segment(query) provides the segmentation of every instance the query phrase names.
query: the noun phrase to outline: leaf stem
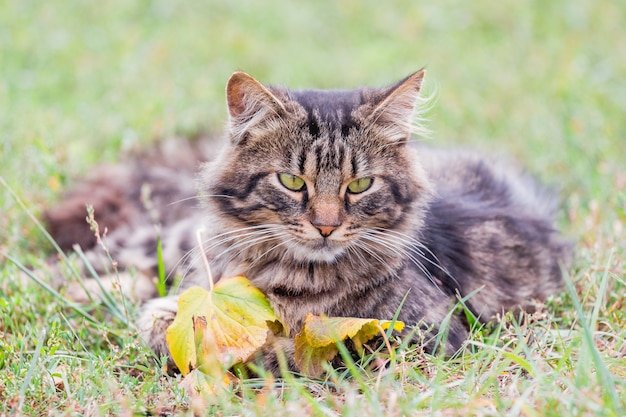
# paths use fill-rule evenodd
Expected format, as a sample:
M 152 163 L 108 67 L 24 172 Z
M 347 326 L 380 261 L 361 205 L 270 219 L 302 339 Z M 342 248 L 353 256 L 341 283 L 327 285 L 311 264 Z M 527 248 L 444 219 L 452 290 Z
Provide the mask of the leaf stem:
M 209 292 L 213 292 L 214 282 L 209 262 L 206 253 L 204 249 L 202 240 L 201 236 L 205 229 L 203 226 L 196 231 L 196 236 L 199 247 L 201 251 L 201 255 L 209 278 Z
M 377 320 L 376 325 L 376 326 L 379 330 L 382 337 L 387 348 L 391 359 L 394 360 L 395 358 L 395 352 L 392 348 L 386 333 L 381 325 Z

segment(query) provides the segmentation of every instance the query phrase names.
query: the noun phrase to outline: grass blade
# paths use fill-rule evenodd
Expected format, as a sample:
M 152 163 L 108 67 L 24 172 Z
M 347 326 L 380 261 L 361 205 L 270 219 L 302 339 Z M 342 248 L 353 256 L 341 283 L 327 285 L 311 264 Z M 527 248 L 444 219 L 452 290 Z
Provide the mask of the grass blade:
M 37 365 L 43 348 L 43 344 L 47 333 L 46 329 L 42 329 L 38 339 L 36 347 L 32 358 L 29 364 L 29 368 L 25 378 L 21 385 L 19 396 L 18 413 L 21 414 L 25 399 L 26 399 L 26 392 L 30 384 L 35 371 L 38 367 Z
M 81 308 L 78 304 L 71 302 L 64 297 L 57 291 L 51 287 L 45 282 L 39 278 L 31 271 L 20 262 L 9 254 L 0 251 L 0 253 L 15 265 L 31 279 L 62 303 L 67 307 L 68 307 L 92 324 L 101 324 L 93 316 Z
M 158 280 L 156 284 L 157 290 L 160 297 L 163 297 L 167 295 L 166 280 L 166 276 L 164 263 L 163 256 L 162 242 L 160 232 L 157 236 L 156 246 L 157 244 L 157 258 L 158 276 Z
M 590 323 L 585 316 L 585 314 L 568 271 L 562 268 L 562 271 L 567 290 L 571 298 L 581 327 L 584 344 L 590 353 L 597 372 L 598 383 L 605 395 L 605 401 L 615 415 L 624 415 L 624 412 L 619 405 L 619 398 L 615 387 L 615 383 L 611 374 L 601 357 L 594 343 L 594 333 L 590 327 Z M 609 263 L 603 276 L 602 281 L 608 280 Z M 602 282 L 599 288 L 606 288 L 606 282 Z M 599 294 L 598 298 L 601 302 L 604 294 Z M 608 257 L 610 262 L 611 256 Z

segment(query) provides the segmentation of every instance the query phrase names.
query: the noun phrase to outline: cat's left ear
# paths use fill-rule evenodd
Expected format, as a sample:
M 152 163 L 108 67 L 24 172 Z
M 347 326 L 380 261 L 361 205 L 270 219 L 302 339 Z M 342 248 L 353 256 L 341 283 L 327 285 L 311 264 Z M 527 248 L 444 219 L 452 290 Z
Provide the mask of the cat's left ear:
M 226 89 L 227 103 L 230 116 L 230 131 L 232 140 L 238 144 L 247 133 L 255 134 L 271 126 L 272 122 L 278 119 L 281 115 L 285 113 L 285 108 L 281 100 L 253 77 L 244 72 L 234 72 L 228 81 Z
M 403 142 L 407 140 L 415 129 L 414 120 L 417 107 L 420 100 L 420 92 L 425 73 L 425 69 L 421 69 L 385 90 L 382 97 L 368 117 L 369 122 L 377 125 L 383 129 L 384 134 L 387 139 L 393 142 Z

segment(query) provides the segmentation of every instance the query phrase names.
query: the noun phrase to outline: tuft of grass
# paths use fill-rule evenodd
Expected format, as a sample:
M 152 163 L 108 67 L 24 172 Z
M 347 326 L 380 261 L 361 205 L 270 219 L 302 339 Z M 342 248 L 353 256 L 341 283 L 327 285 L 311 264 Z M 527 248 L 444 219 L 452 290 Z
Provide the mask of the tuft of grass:
M 132 328 L 137 306 L 118 304 L 117 295 L 84 307 L 65 302 L 65 293 L 51 284 L 85 266 L 80 256 L 61 258 L 60 271 L 51 271 L 45 264 L 54 246 L 36 220 L 41 211 L 61 196 L 61 191 L 97 163 L 115 160 L 124 153 L 163 137 L 220 131 L 226 117 L 223 93 L 225 81 L 233 70 L 245 70 L 264 82 L 295 87 L 348 88 L 363 84 L 387 85 L 425 65 L 428 73 L 425 93 L 437 97 L 428 114 L 431 144 L 511 154 L 544 180 L 560 189 L 564 203 L 559 222 L 577 244 L 577 255 L 565 290 L 532 315 L 508 316 L 490 327 L 475 327 L 464 353 L 448 361 L 402 342 L 390 368 L 372 369 L 373 357 L 350 363 L 346 370 L 329 370 L 327 378 L 248 379 L 215 400 L 208 413 L 218 415 L 431 415 L 622 416 L 626 408 L 626 158 L 624 114 L 626 103 L 626 31 L 623 26 L 626 3 L 606 0 L 499 2 L 495 0 L 386 2 L 348 0 L 340 2 L 225 1 L 191 2 L 168 0 L 137 2 L 114 0 L 96 5 L 89 2 L 0 2 L 0 319 L 0 415 L 100 415 L 191 414 L 199 408 L 179 388 L 177 378 L 168 378 Z

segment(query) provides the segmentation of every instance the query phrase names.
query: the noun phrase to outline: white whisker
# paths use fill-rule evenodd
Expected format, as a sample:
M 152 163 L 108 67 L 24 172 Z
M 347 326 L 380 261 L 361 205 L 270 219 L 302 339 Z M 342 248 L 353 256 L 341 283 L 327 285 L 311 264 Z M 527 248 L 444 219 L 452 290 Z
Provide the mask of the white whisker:
M 290 243 L 296 240 L 294 238 L 290 238 L 278 244 L 271 247 L 271 248 L 259 255 L 255 261 L 249 265 L 249 269 L 255 266 L 263 257 L 275 249 L 279 247 Z M 283 253 L 282 258 L 285 254 Z
M 210 198 L 214 197 L 221 198 L 231 198 L 229 199 L 235 198 L 234 196 L 224 195 L 212 194 L 214 195 L 205 194 L 207 195 L 201 194 L 203 195 L 197 195 L 191 196 L 174 201 L 171 202 L 166 205 L 170 206 L 182 203 L 191 200 L 197 200 L 198 203 L 203 198 Z
M 243 252 L 256 244 L 262 243 L 286 234 L 287 226 L 263 224 L 245 227 L 220 233 L 203 240 L 204 251 L 208 253 L 213 249 L 239 240 L 246 239 L 230 246 L 218 254 L 209 256 L 210 260 L 216 260 L 229 252 L 236 251 L 229 256 L 228 262 Z M 181 286 L 184 280 L 196 265 L 201 258 L 202 254 L 197 245 L 183 255 L 168 275 L 168 277 L 178 269 L 182 264 L 187 265 L 182 272 Z
M 376 253 L 376 248 L 361 239 L 356 246 L 364 251 L 379 262 L 383 266 L 393 275 L 398 278 L 397 271 L 393 268 L 383 259 Z
M 170 202 L 165 206 L 171 206 L 185 202 L 191 200 L 198 200 L 198 197 L 194 195 L 186 198 L 184 198 Z
M 239 255 L 255 245 L 259 245 L 268 241 L 276 239 L 277 235 L 272 233 L 268 233 L 258 237 L 240 242 L 234 245 L 228 247 L 218 254 L 214 256 L 214 259 L 218 259 L 229 252 L 230 252 L 239 248 L 243 248 L 235 254 L 235 257 Z
M 395 234 L 397 238 L 406 244 L 410 250 L 419 255 L 420 257 L 440 270 L 452 280 L 460 289 L 460 284 L 456 279 L 441 263 L 437 256 L 425 245 L 417 239 L 411 236 L 401 232 L 393 230 L 381 229 L 370 229 L 373 233 L 385 235 L 386 237 L 393 238 L 388 234 Z M 428 253 L 434 260 L 429 259 L 420 249 L 422 249 Z
M 210 238 L 206 239 L 202 242 L 206 251 L 215 247 L 236 239 L 255 235 L 255 234 L 263 231 L 256 230 L 251 232 L 235 235 L 233 233 L 260 228 L 257 226 L 253 226 L 239 229 L 219 234 Z M 182 256 L 180 260 L 175 264 L 168 276 L 169 277 L 178 267 L 189 259 L 193 253 L 199 249 L 197 245 L 195 247 Z M 183 277 L 185 277 L 193 266 L 200 258 L 201 254 L 196 254 L 187 264 Z M 219 238 L 222 238 L 214 242 L 212 241 Z M 211 245 L 207 244 L 211 243 Z
M 420 261 L 409 253 L 403 250 L 401 251 L 399 250 L 404 249 L 402 246 L 398 247 L 387 241 L 367 234 L 363 234 L 362 238 L 378 244 L 388 249 L 392 252 L 402 257 L 406 257 L 438 288 L 439 288 L 431 273 L 427 269 Z

